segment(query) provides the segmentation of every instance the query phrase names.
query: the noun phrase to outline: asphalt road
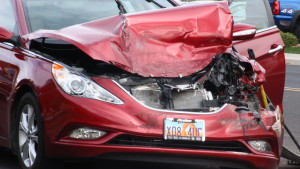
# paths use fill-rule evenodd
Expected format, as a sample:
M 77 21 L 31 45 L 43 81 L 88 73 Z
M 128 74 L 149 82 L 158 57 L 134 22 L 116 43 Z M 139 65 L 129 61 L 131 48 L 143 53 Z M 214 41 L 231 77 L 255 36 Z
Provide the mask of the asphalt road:
M 300 142 L 300 132 L 299 128 L 300 116 L 300 109 L 298 106 L 300 102 L 300 66 L 294 66 L 288 65 L 287 68 L 286 85 L 284 99 L 284 110 L 285 121 L 287 125 L 290 129 L 295 135 L 296 139 Z M 173 165 L 169 165 L 137 163 L 121 162 L 102 161 L 92 162 L 78 163 L 65 163 L 65 169 L 121 169 L 155 169 L 153 168 L 162 169 L 160 168 L 169 169 L 180 169 L 184 168 L 195 169 L 215 169 L 208 166 L 191 166 Z M 16 158 L 11 152 L 4 149 L 0 149 L 0 169 L 20 169 Z M 296 153 L 300 155 L 300 152 L 292 142 L 288 135 L 286 133 L 285 136 L 284 145 Z M 300 169 L 300 166 L 289 166 L 286 159 L 282 159 L 281 162 L 280 169 Z
M 299 142 L 300 144 L 300 132 L 299 128 L 300 116 L 300 109 L 298 106 L 300 102 L 300 66 L 288 65 L 286 71 L 286 75 L 285 90 L 283 103 L 284 109 L 284 113 L 285 123 L 294 135 L 294 136 Z M 300 154 L 300 152 L 297 148 L 296 146 L 290 138 L 287 133 L 285 133 L 284 144 L 288 149 L 292 150 L 295 154 Z M 300 169 L 300 166 L 289 166 L 285 164 L 287 163 L 285 159 L 283 159 L 281 163 L 282 163 L 281 168 L 279 169 Z
M 284 103 L 284 111 L 285 123 L 292 132 L 297 140 L 300 142 L 300 132 L 299 128 L 300 114 L 300 110 L 298 106 L 300 102 L 300 66 L 288 66 L 287 69 L 286 82 L 285 86 Z M 295 150 L 297 149 L 295 145 L 292 142 L 287 133 L 285 135 L 285 140 L 284 145 L 295 152 L 296 153 L 300 154 L 300 151 Z

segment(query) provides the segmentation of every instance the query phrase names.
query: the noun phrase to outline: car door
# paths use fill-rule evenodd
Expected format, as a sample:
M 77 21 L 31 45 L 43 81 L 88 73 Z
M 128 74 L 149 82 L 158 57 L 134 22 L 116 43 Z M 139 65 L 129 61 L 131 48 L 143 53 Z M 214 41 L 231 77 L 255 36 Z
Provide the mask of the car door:
M 282 108 L 283 94 L 284 90 L 285 76 L 285 60 L 283 46 L 284 46 L 283 42 L 281 38 L 279 29 L 275 26 L 273 18 L 268 0 L 233 0 L 230 6 L 232 14 L 234 18 L 235 23 L 244 23 L 253 25 L 257 27 L 257 33 L 254 39 L 248 40 L 238 41 L 234 41 L 234 45 L 238 52 L 243 55 L 248 56 L 248 49 L 253 49 L 256 56 L 256 60 L 266 69 L 266 83 L 264 87 L 267 94 L 273 103 L 274 105 L 278 105 Z
M 11 61 L 11 59 L 14 55 L 14 45 L 10 43 L 6 42 L 0 42 L 0 145 L 4 146 L 3 145 L 8 142 L 6 141 L 8 134 L 8 121 L 9 115 L 8 117 L 9 109 L 9 101 L 11 96 L 13 85 L 13 81 L 15 72 L 12 68 Z M 11 0 L 1 0 L 0 11 L 0 26 L 12 32 L 17 29 L 16 28 L 16 21 L 14 16 L 13 7 Z

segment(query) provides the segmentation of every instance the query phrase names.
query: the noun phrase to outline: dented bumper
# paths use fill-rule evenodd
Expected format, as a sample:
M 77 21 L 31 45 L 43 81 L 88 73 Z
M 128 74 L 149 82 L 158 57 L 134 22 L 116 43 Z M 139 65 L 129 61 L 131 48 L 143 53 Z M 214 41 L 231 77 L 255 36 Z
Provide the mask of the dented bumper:
M 213 112 L 185 112 L 154 109 L 141 104 L 118 85 L 114 82 L 108 79 L 99 78 L 95 80 L 105 88 L 109 88 L 111 92 L 119 98 L 126 101 L 124 105 L 113 105 L 109 103 L 101 102 L 95 100 L 73 97 L 66 94 L 58 88 L 40 96 L 42 112 L 44 112 L 45 130 L 46 152 L 48 156 L 63 157 L 91 157 L 108 158 L 113 153 L 120 154 L 114 157 L 121 157 L 124 153 L 133 156 L 137 154 L 148 155 L 159 153 L 171 158 L 181 156 L 191 156 L 198 161 L 205 160 L 229 161 L 234 157 L 233 164 L 242 164 L 250 168 L 257 168 L 272 169 L 277 167 L 279 162 L 281 149 L 283 129 L 282 127 L 283 121 L 279 107 L 274 111 L 270 111 L 260 108 L 261 118 L 260 122 L 251 112 L 245 113 L 240 113 L 236 112 L 237 106 L 226 104 L 218 110 Z M 192 142 L 187 147 L 163 139 L 163 123 L 165 118 L 196 119 L 200 119 L 205 121 L 205 142 L 200 142 L 194 147 Z M 87 127 L 102 130 L 108 132 L 105 136 L 97 140 L 78 140 L 69 138 L 69 133 L 77 127 Z M 247 142 L 252 140 L 264 140 L 268 142 L 272 148 L 270 152 L 259 152 L 252 148 Z M 46 98 L 56 97 L 57 99 L 46 100 Z M 224 143 L 231 146 L 224 147 Z M 209 150 L 207 146 L 213 146 Z M 153 144 L 156 139 L 157 143 Z

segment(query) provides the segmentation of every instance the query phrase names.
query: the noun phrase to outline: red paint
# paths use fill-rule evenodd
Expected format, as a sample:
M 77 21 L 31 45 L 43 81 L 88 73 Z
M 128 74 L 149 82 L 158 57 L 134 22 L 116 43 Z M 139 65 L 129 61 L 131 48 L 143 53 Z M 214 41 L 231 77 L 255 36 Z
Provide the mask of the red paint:
M 50 156 L 69 157 L 91 157 L 100 156 L 106 153 L 113 152 L 149 152 L 159 152 L 169 154 L 184 154 L 223 158 L 224 160 L 228 157 L 234 157 L 240 160 L 245 160 L 251 163 L 257 167 L 262 166 L 267 169 L 277 165 L 280 150 L 277 146 L 279 145 L 280 139 L 273 131 L 264 129 L 259 124 L 253 128 L 248 128 L 243 132 L 245 124 L 240 122 L 242 118 L 248 120 L 255 122 L 252 114 L 246 114 L 246 117 L 240 116 L 234 111 L 236 107 L 231 105 L 226 105 L 219 113 L 211 114 L 182 114 L 151 110 L 137 103 L 131 97 L 112 82 L 106 79 L 96 78 L 95 80 L 105 88 L 109 88 L 112 93 L 123 100 L 126 100 L 126 104 L 117 106 L 106 103 L 71 97 L 60 91 L 49 92 L 41 97 L 46 122 L 45 129 L 48 133 L 47 142 L 47 152 Z M 147 137 L 162 138 L 163 132 L 163 119 L 167 117 L 193 119 L 201 119 L 205 120 L 206 126 L 206 141 L 239 141 L 249 148 L 252 153 L 247 155 L 243 154 L 224 152 L 193 150 L 186 150 L 154 148 L 141 147 L 115 146 L 101 145 L 105 142 L 115 137 L 120 134 L 126 134 Z M 108 135 L 102 139 L 95 141 L 78 141 L 67 138 L 67 135 L 62 135 L 58 136 L 59 131 L 68 134 L 75 126 L 88 126 L 104 130 L 109 131 Z M 260 153 L 250 148 L 245 141 L 249 140 L 262 139 L 262 137 L 271 141 L 270 144 L 274 145 L 273 153 Z M 268 112 L 269 115 L 262 118 L 267 120 L 276 116 L 273 112 Z M 60 111 L 53 115 L 53 106 L 59 107 Z M 155 119 L 155 125 L 149 126 L 149 119 Z M 269 161 L 272 166 L 265 166 L 263 159 Z M 50 101 L 44 98 L 57 98 Z M 261 162 L 253 161 L 260 158 Z M 60 124 L 59 126 L 53 127 L 54 124 Z M 243 133 L 246 132 L 247 138 Z M 252 157 L 248 159 L 244 157 Z
M 112 63 L 132 73 L 136 73 L 145 77 L 153 76 L 158 77 L 164 76 L 169 77 L 187 76 L 201 70 L 208 65 L 217 54 L 224 53 L 232 44 L 232 19 L 226 2 L 220 3 L 212 3 L 193 6 L 180 7 L 163 10 L 118 16 L 84 24 L 73 26 L 56 31 L 41 31 L 35 32 L 26 36 L 28 41 L 42 37 L 64 40 L 78 47 L 94 59 Z
M 245 24 L 234 24 L 233 31 L 233 33 L 237 33 L 249 30 L 256 30 L 256 28 L 256 27 L 251 25 Z M 244 35 L 239 35 L 233 36 L 233 40 L 248 40 L 254 38 L 255 34 L 256 31 L 255 32 L 250 34 Z
M 255 124 L 255 120 L 251 113 L 240 115 L 235 112 L 236 106 L 226 105 L 218 112 L 212 114 L 172 113 L 161 110 L 153 110 L 145 107 L 137 102 L 111 80 L 96 77 L 92 79 L 126 103 L 122 105 L 115 105 L 99 101 L 70 96 L 62 91 L 53 78 L 51 71 L 51 61 L 40 58 L 28 52 L 24 49 L 10 47 L 6 44 L 0 42 L 0 74 L 1 78 L 0 89 L 0 145 L 11 148 L 11 123 L 14 119 L 13 112 L 14 104 L 17 99 L 16 94 L 22 87 L 27 86 L 34 92 L 39 101 L 44 127 L 46 154 L 50 157 L 97 157 L 111 152 L 144 153 L 156 153 L 168 155 L 194 155 L 200 159 L 204 157 L 223 160 L 234 159 L 239 162 L 251 164 L 256 168 L 270 169 L 277 168 L 279 163 L 283 135 L 279 135 L 272 129 L 266 130 L 260 125 Z M 219 4 L 215 8 L 211 3 L 193 7 L 186 7 L 128 15 L 119 16 L 62 29 L 61 31 L 42 31 L 28 35 L 23 9 L 20 1 L 14 1 L 21 35 L 29 40 L 39 37 L 50 37 L 64 40 L 74 44 L 94 58 L 108 62 L 112 61 L 127 70 L 146 76 L 147 75 L 177 77 L 180 72 L 184 76 L 200 70 L 208 64 L 216 54 L 231 51 L 232 21 L 225 3 L 212 3 Z M 250 150 L 250 154 L 219 151 L 212 151 L 147 147 L 111 146 L 102 144 L 121 134 L 158 138 L 163 138 L 163 121 L 165 117 L 206 120 L 206 141 L 238 141 Z M 267 53 L 274 44 L 283 45 L 278 29 L 273 29 L 258 33 L 254 39 L 246 41 L 238 41 L 234 44 L 242 55 L 247 56 L 246 50 L 250 48 L 254 49 L 258 62 L 266 69 L 266 90 L 274 104 L 282 106 L 285 65 L 282 51 L 271 55 Z M 69 132 L 80 125 L 108 131 L 107 135 L 101 139 L 92 141 L 75 140 L 68 138 Z M 247 140 L 265 139 L 272 145 L 272 153 L 263 153 L 255 151 L 248 145 Z M 273 112 L 261 110 L 263 120 L 268 127 L 274 125 L 277 115 L 282 114 L 278 108 Z M 263 83 L 263 70 L 253 62 L 243 56 L 239 57 L 252 64 L 258 73 L 257 81 Z M 145 42 L 143 47 L 139 48 L 140 41 Z M 153 58 L 145 54 L 153 53 Z M 26 46 L 23 40 L 21 46 Z M 200 14 L 199 11 L 207 11 Z
M 5 41 L 11 39 L 13 37 L 13 33 L 0 26 L 0 41 Z
M 279 0 L 275 0 L 273 3 L 273 14 L 276 15 L 280 15 L 280 1 Z
M 266 80 L 265 89 L 267 94 L 270 98 L 274 105 L 279 105 L 282 111 L 283 109 L 282 104 L 283 98 L 285 78 L 285 67 L 286 69 L 285 63 L 284 50 L 270 54 L 268 50 L 274 49 L 274 45 L 280 45 L 284 46 L 283 42 L 281 38 L 279 29 L 275 27 L 271 29 L 259 32 L 256 35 L 253 39 L 245 41 L 234 41 L 234 45 L 240 54 L 244 56 L 248 56 L 248 52 L 247 52 L 249 48 L 254 50 L 256 57 L 257 62 L 261 64 L 266 71 Z

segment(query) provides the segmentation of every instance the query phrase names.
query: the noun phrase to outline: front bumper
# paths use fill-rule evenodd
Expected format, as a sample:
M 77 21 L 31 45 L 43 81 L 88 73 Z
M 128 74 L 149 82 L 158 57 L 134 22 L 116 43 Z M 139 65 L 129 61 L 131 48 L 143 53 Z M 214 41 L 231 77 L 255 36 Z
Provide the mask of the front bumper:
M 202 150 L 183 150 L 159 148 L 132 147 L 124 146 L 117 146 L 89 145 L 79 144 L 61 143 L 57 143 L 54 147 L 59 150 L 52 153 L 58 153 L 62 157 L 70 157 L 77 158 L 88 157 L 105 159 L 133 161 L 152 162 L 170 163 L 179 164 L 206 165 L 220 167 L 230 167 L 248 169 L 273 169 L 278 168 L 279 159 L 273 156 L 269 156 L 256 154 L 239 153 L 231 152 L 204 151 Z
M 115 105 L 95 100 L 73 97 L 66 94 L 58 88 L 38 97 L 39 98 L 44 122 L 44 133 L 46 154 L 51 157 L 85 158 L 94 157 L 102 158 L 129 159 L 144 161 L 169 162 L 204 164 L 208 162 L 212 164 L 226 167 L 249 168 L 274 169 L 278 167 L 282 141 L 282 135 L 271 128 L 265 129 L 257 123 L 251 114 L 239 114 L 235 112 L 236 106 L 230 105 L 224 105 L 220 110 L 210 113 L 193 113 L 175 112 L 151 109 L 141 105 L 111 80 L 103 79 L 94 79 L 102 86 L 124 101 L 125 105 Z M 219 143 L 234 142 L 240 144 L 243 150 L 238 151 L 230 146 L 229 149 L 210 149 L 198 147 L 182 147 L 181 143 L 173 146 L 153 144 L 115 144 L 110 144 L 117 138 L 124 135 L 148 139 L 153 137 L 153 140 L 163 140 L 163 120 L 167 118 L 198 119 L 205 120 L 206 136 L 206 143 L 216 142 Z M 88 127 L 106 131 L 108 134 L 98 140 L 77 140 L 67 137 L 71 131 L 79 127 Z M 259 140 L 262 139 L 267 140 L 272 147 L 272 152 L 267 153 L 257 152 L 247 144 L 247 140 Z M 266 112 L 265 121 L 268 127 L 277 121 L 273 119 L 281 112 L 277 110 L 273 112 Z

